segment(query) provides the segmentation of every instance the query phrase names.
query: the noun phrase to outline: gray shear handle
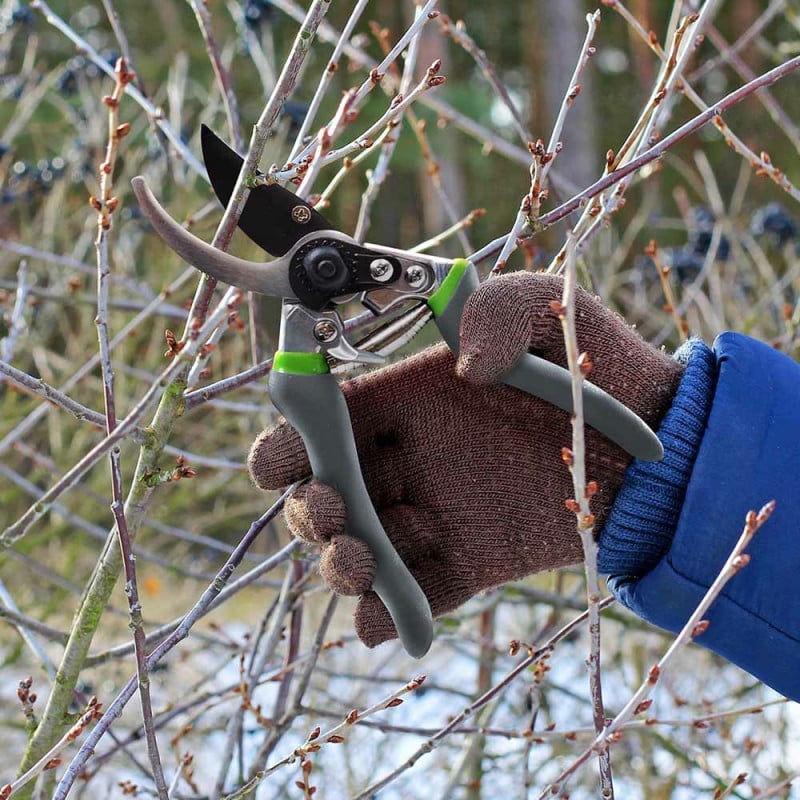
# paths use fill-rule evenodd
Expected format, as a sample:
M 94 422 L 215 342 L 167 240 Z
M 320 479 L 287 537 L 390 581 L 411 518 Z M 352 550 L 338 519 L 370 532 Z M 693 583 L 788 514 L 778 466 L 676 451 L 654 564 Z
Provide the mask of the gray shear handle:
M 637 415 L 613 397 L 586 380 L 583 384 L 584 418 L 586 423 L 623 448 L 633 456 L 645 461 L 659 461 L 663 456 L 663 446 L 651 428 Z M 571 376 L 567 370 L 539 357 L 526 353 L 521 356 L 511 370 L 501 377 L 502 382 L 545 400 L 569 413 L 573 411 Z M 442 301 L 433 304 L 435 320 L 444 339 L 454 354 L 458 354 L 461 318 L 466 301 L 479 286 L 479 278 L 472 263 L 457 262 L 454 266 L 463 272 L 454 287 L 450 287 L 451 294 L 442 308 Z
M 343 496 L 347 515 L 346 532 L 368 544 L 376 560 L 377 568 L 373 588 L 389 612 L 404 648 L 412 656 L 420 659 L 428 650 L 433 639 L 432 616 L 427 598 L 393 546 L 384 530 L 365 487 L 355 445 L 351 423 L 346 403 L 336 380 L 331 374 L 305 375 L 272 371 L 269 380 L 269 389 L 272 402 L 301 435 L 316 479 L 336 489 Z

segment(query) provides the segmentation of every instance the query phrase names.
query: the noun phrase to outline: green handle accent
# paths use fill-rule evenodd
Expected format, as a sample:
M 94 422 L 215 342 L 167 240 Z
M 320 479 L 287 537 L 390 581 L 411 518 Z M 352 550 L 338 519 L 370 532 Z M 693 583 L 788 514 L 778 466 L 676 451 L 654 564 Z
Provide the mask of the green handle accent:
M 275 372 L 298 375 L 314 375 L 325 374 L 329 372 L 329 367 L 323 354 L 319 353 L 293 352 L 287 351 L 277 351 L 274 356 L 272 368 Z
M 584 414 L 586 423 L 623 448 L 633 456 L 645 461 L 659 461 L 663 456 L 663 447 L 656 435 L 645 422 L 620 402 L 596 386 L 585 381 L 583 385 Z M 569 413 L 573 412 L 571 376 L 567 370 L 530 353 L 524 353 L 512 368 L 500 378 L 501 382 L 543 399 Z M 440 288 L 428 301 L 443 338 L 453 353 L 458 356 L 461 319 L 465 303 L 480 284 L 475 266 L 468 261 L 458 260 Z
M 445 279 L 439 288 L 427 301 L 429 307 L 437 318 L 444 312 L 457 289 L 464 275 L 472 266 L 468 260 L 464 259 L 456 259 L 453 264 Z
M 344 499 L 346 514 L 346 533 L 362 540 L 368 545 L 376 561 L 376 573 L 372 588 L 386 607 L 396 627 L 402 644 L 411 656 L 418 658 L 424 655 L 430 647 L 433 636 L 432 616 L 427 598 L 408 568 L 401 559 L 384 530 L 365 486 L 356 449 L 350 417 L 344 397 L 334 376 L 330 374 L 304 374 L 277 371 L 273 368 L 269 377 L 268 386 L 272 402 L 302 437 L 315 478 L 338 491 Z

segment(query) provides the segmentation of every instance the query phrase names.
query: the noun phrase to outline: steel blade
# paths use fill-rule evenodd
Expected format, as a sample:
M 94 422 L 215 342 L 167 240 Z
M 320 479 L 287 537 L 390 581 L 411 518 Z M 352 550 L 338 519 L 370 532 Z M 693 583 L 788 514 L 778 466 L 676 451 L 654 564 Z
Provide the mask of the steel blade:
M 306 202 L 278 184 L 256 186 L 251 190 L 238 223 L 239 228 L 252 240 L 272 256 L 283 256 L 302 238 L 313 231 L 336 230 L 324 217 Z M 242 157 L 206 126 L 201 125 L 201 141 L 204 160 L 213 189 L 223 206 L 227 206 L 244 162 Z

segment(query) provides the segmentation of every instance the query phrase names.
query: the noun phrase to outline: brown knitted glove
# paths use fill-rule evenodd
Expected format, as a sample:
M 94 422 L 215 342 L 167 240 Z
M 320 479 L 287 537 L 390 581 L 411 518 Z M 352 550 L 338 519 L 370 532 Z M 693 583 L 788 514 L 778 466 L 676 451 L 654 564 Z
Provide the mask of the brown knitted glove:
M 573 495 L 571 478 L 561 459 L 561 449 L 571 443 L 570 415 L 537 398 L 494 382 L 526 349 L 563 366 L 566 360 L 561 324 L 549 304 L 563 295 L 561 278 L 519 272 L 481 285 L 465 306 L 458 362 L 444 346 L 434 347 L 394 365 L 343 383 L 365 482 L 388 536 L 428 597 L 435 617 L 452 610 L 480 591 L 546 569 L 581 562 L 582 550 L 573 514 L 563 504 Z M 646 343 L 631 327 L 583 290 L 576 297 L 578 345 L 595 362 L 589 379 L 625 404 L 655 428 L 668 409 L 684 368 Z M 368 546 L 344 532 L 345 513 L 341 497 L 332 489 L 312 480 L 286 501 L 285 517 L 294 534 L 321 546 L 320 573 L 336 593 L 362 595 L 355 612 L 356 633 L 370 648 L 397 635 L 388 613 L 371 588 L 375 565 Z M 248 462 L 253 479 L 260 488 L 275 489 L 311 474 L 301 438 L 285 423 L 262 434 L 253 445 Z M 600 531 L 631 457 L 593 429 L 586 429 L 587 477 L 601 487 L 591 503 Z

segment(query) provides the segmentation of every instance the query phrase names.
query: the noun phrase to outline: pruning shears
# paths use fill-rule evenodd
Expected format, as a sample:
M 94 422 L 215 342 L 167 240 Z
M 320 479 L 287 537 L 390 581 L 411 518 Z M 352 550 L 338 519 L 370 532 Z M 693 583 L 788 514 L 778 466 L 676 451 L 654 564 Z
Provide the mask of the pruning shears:
M 268 382 L 271 401 L 302 436 L 316 479 L 337 489 L 345 500 L 348 533 L 368 543 L 378 564 L 373 588 L 390 613 L 403 646 L 414 658 L 424 656 L 433 640 L 432 618 L 428 600 L 384 532 L 363 480 L 347 406 L 335 377 L 330 372 L 329 360 L 370 364 L 385 361 L 384 357 L 350 344 L 337 306 L 356 299 L 377 316 L 384 315 L 402 302 L 415 300 L 426 305 L 450 350 L 458 354 L 460 323 L 464 304 L 480 283 L 475 266 L 465 258 L 453 260 L 360 242 L 337 230 L 315 208 L 289 190 L 259 175 L 241 214 L 238 227 L 274 259 L 263 263 L 247 261 L 213 248 L 178 225 L 158 203 L 141 177 L 133 178 L 133 187 L 143 212 L 164 241 L 190 264 L 218 279 L 249 291 L 283 298 L 280 337 Z M 646 423 L 625 406 L 591 383 L 583 382 L 583 398 L 586 422 L 640 460 L 656 461 L 664 455 L 660 441 Z M 570 413 L 573 409 L 571 379 L 567 370 L 532 354 L 523 354 L 501 382 L 541 398 Z M 229 203 L 244 159 L 204 125 L 201 136 L 204 159 L 212 186 L 223 206 Z

